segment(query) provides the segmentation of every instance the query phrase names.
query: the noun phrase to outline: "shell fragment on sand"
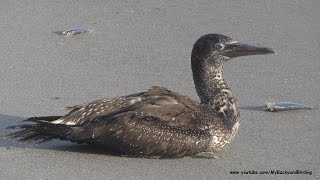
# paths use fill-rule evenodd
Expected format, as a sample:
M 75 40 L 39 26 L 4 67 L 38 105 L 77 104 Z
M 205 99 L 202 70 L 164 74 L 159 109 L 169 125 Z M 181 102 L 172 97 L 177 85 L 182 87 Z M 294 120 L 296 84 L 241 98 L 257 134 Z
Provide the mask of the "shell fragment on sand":
M 77 28 L 72 28 L 62 32 L 61 34 L 67 36 L 79 34 L 83 33 L 92 32 L 93 32 L 92 30 L 84 28 L 80 28 L 81 27 Z
M 313 107 L 307 106 L 302 104 L 289 102 L 267 102 L 265 103 L 266 109 L 264 110 L 272 112 L 285 111 L 293 110 L 306 109 L 313 109 Z

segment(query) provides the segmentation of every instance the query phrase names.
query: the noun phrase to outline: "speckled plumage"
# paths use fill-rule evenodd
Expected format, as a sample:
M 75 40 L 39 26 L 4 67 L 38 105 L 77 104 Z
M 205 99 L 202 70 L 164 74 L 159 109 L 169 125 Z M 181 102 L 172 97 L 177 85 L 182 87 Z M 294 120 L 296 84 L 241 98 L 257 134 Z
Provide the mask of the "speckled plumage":
M 223 78 L 223 63 L 234 57 L 248 55 L 274 53 L 271 49 L 246 45 L 235 42 L 229 37 L 217 34 L 208 34 L 200 38 L 194 45 L 191 58 L 191 62 L 195 86 L 201 102 L 199 103 L 185 96 L 162 87 L 152 86 L 148 91 L 121 97 L 98 100 L 87 104 L 70 107 L 71 111 L 63 116 L 38 117 L 26 119 L 36 123 L 13 126 L 9 128 L 20 128 L 20 130 L 7 135 L 25 142 L 43 142 L 53 139 L 61 139 L 79 143 L 98 144 L 110 149 L 134 156 L 145 157 L 171 158 L 175 157 L 194 156 L 205 153 L 214 153 L 222 149 L 231 142 L 239 127 L 239 113 L 237 101 L 232 95 Z

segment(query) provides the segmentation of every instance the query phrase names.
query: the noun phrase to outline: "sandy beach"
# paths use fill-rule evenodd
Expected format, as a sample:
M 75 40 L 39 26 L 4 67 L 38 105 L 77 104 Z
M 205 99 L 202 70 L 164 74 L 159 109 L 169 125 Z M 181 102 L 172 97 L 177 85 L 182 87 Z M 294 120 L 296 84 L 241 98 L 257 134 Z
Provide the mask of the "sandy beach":
M 202 159 L 190 158 L 162 160 L 120 157 L 105 154 L 103 150 L 89 146 L 60 141 L 54 141 L 38 145 L 20 143 L 4 137 L 0 137 L 0 179 L 184 179 L 320 179 L 320 109 L 320 71 L 320 38 L 319 33 L 320 1 L 311 0 L 295 1 L 287 0 L 276 2 L 247 0 L 235 1 L 147 1 L 143 0 L 99 1 L 4 1 L 0 2 L 1 33 L 0 42 L 0 136 L 11 131 L 4 128 L 16 124 L 28 117 L 48 115 L 60 115 L 66 113 L 63 107 L 89 102 L 100 98 L 120 96 L 145 90 L 154 85 L 163 86 L 198 100 L 193 83 L 190 65 L 190 56 L 193 44 L 202 35 L 212 33 L 220 33 L 231 37 L 238 41 L 272 47 L 276 53 L 272 55 L 243 57 L 232 60 L 225 64 L 225 79 L 240 104 L 241 118 L 240 129 L 230 147 L 220 154 L 218 159 Z M 286 101 L 300 103 L 315 107 L 315 109 L 273 113 L 263 111 L 262 105 L 269 101 Z M 65 36 L 54 33 L 75 27 L 89 28 L 93 32 L 70 36 Z M 280 174 L 293 171 L 300 174 Z M 273 171 L 279 174 L 266 174 Z

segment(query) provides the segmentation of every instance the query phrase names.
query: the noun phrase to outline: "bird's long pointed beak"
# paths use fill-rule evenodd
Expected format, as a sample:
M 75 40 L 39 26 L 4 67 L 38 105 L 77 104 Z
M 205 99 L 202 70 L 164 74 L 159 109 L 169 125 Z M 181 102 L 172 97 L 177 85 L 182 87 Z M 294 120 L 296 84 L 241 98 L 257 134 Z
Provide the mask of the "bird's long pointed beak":
M 236 43 L 229 44 L 228 43 L 224 49 L 222 54 L 231 58 L 242 56 L 257 55 L 270 54 L 275 53 L 271 48 L 259 46 L 251 45 L 242 43 L 234 42 Z

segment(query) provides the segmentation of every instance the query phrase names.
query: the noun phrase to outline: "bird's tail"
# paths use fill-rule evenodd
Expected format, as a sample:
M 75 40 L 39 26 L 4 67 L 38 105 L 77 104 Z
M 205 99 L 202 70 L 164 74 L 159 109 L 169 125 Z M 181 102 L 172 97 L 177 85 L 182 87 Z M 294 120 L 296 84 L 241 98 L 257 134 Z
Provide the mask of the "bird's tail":
M 70 131 L 70 127 L 67 126 L 63 124 L 56 124 L 50 123 L 50 122 L 60 118 L 62 116 L 48 116 L 44 117 L 33 117 L 25 120 L 22 122 L 35 122 L 31 124 L 29 124 L 29 123 L 11 126 L 7 127 L 7 129 L 19 129 L 19 131 L 13 132 L 6 135 L 6 137 L 17 139 L 22 142 L 31 143 L 29 142 L 41 143 L 52 140 L 53 139 L 65 139 L 65 135 Z

